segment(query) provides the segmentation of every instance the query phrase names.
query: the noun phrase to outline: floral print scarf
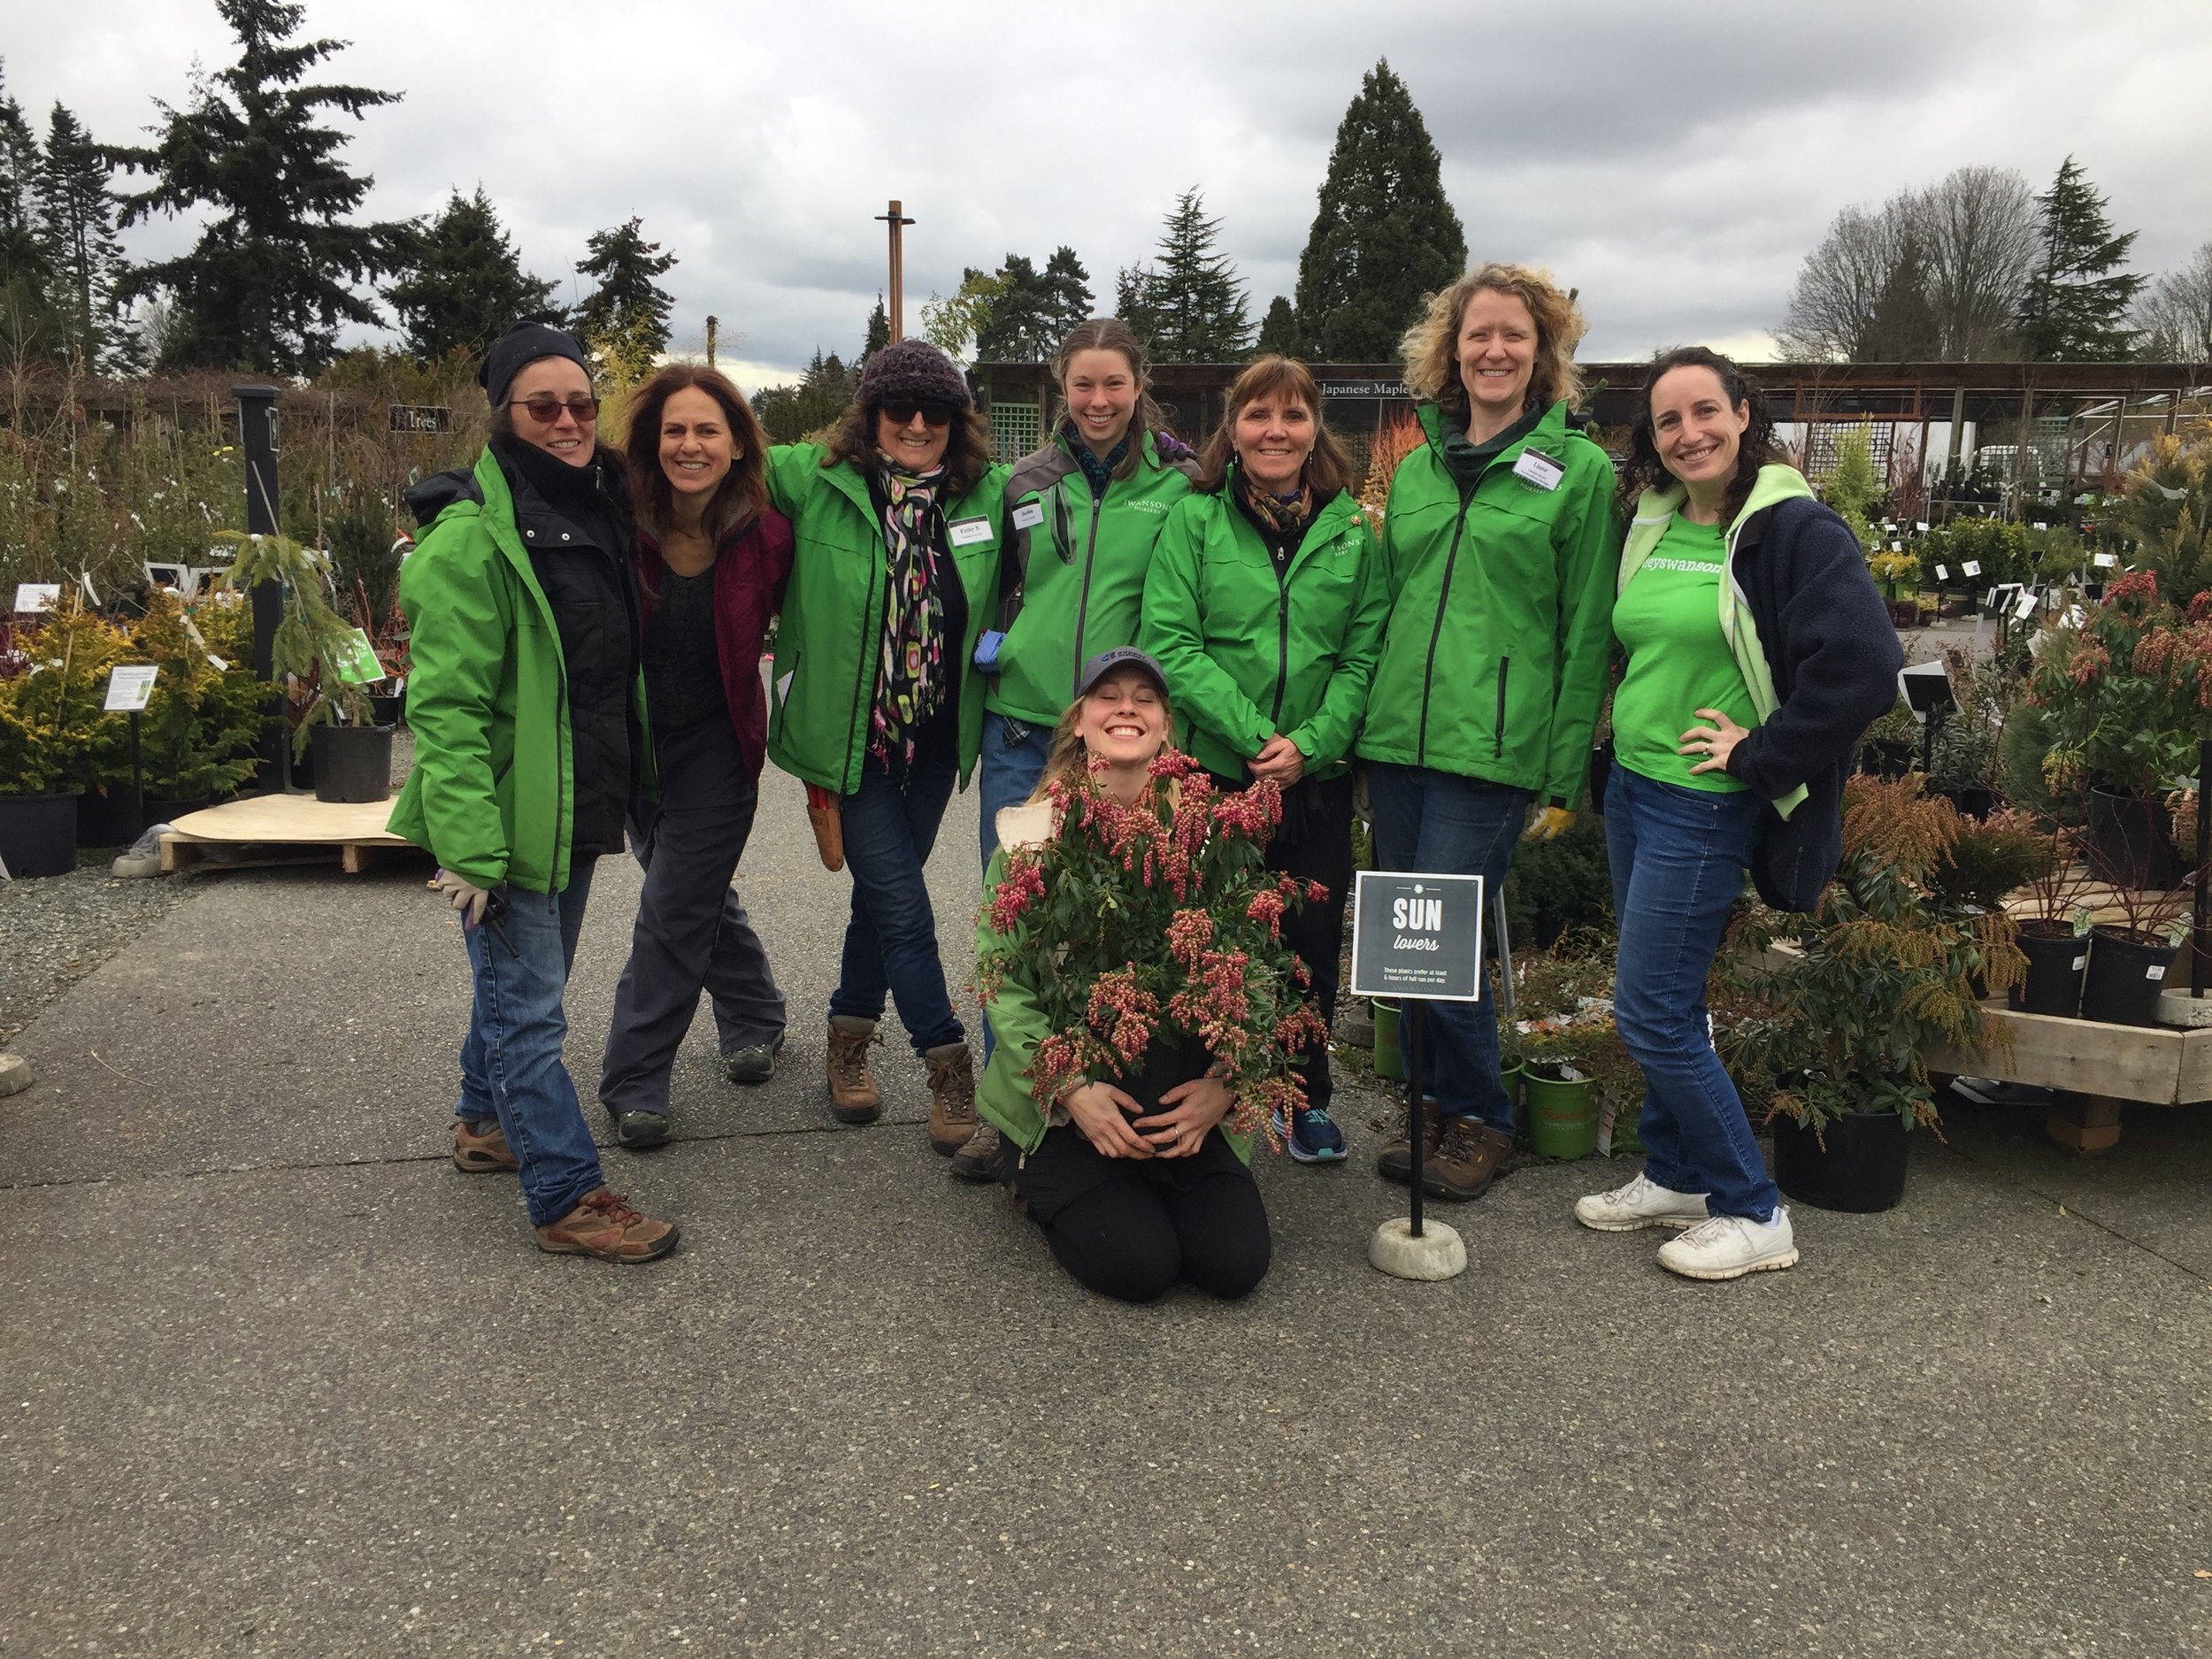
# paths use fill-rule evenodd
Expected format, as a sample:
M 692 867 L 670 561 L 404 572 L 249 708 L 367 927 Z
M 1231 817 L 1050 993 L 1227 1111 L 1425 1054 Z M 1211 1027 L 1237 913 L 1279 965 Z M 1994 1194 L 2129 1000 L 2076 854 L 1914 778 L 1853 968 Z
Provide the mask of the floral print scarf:
M 948 474 L 942 465 L 918 475 L 887 457 L 878 457 L 874 479 L 885 499 L 884 518 L 888 577 L 881 655 L 870 729 L 869 753 L 886 762 L 911 762 L 917 732 L 942 703 L 945 681 L 945 605 L 938 588 L 933 532 L 939 494 Z

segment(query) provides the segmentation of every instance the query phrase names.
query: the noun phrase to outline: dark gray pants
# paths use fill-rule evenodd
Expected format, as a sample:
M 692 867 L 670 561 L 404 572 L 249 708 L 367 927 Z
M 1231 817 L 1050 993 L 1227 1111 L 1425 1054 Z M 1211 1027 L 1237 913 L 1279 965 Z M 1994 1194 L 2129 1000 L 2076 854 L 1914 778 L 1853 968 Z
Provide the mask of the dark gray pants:
M 600 1101 L 611 1115 L 637 1110 L 668 1113 L 671 1069 L 704 990 L 712 997 L 720 1053 L 778 1041 L 786 1027 L 786 1004 L 759 939 L 730 882 L 749 833 L 758 798 L 749 780 L 740 775 L 733 788 L 725 772 L 703 803 L 687 798 L 688 769 L 669 745 L 661 749 L 663 800 L 631 823 L 631 845 L 645 872 L 630 955 L 618 986 L 599 1092 Z

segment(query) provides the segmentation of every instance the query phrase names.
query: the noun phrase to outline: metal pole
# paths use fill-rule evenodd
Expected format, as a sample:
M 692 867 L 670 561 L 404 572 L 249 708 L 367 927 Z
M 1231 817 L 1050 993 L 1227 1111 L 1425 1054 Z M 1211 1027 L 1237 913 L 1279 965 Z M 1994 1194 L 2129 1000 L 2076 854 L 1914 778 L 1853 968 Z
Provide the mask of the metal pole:
M 2212 740 L 2200 741 L 2197 795 L 2198 812 L 2193 903 L 2193 911 L 2191 962 L 2191 995 L 2201 999 L 2205 994 L 2208 915 L 2207 866 L 2212 864 L 2212 813 L 2206 810 L 2206 782 L 2212 775 Z
M 141 756 L 141 712 L 134 709 L 128 714 L 133 783 L 133 820 L 135 826 L 133 841 L 145 831 L 145 806 Z
M 1402 1055 L 1408 1076 L 1410 1200 L 1409 1233 L 1414 1239 L 1424 1236 L 1424 1087 L 1421 1075 L 1419 1035 L 1422 1000 L 1405 995 L 1401 998 Z
M 916 221 L 902 215 L 902 203 L 894 198 L 889 201 L 887 214 L 874 217 L 888 226 L 888 267 L 887 316 L 889 341 L 895 342 L 905 338 L 902 318 L 902 227 Z
M 238 406 L 242 449 L 246 470 L 246 530 L 252 535 L 273 535 L 279 533 L 278 486 L 274 417 L 278 388 L 263 385 L 238 385 L 232 389 Z M 255 584 L 251 595 L 255 673 L 263 680 L 273 680 L 273 644 L 284 610 L 281 584 L 266 581 Z M 290 746 L 282 718 L 274 719 L 273 749 L 265 741 L 261 757 L 265 780 L 273 772 L 281 788 L 290 787 Z M 276 687 L 278 710 L 282 709 L 282 687 Z

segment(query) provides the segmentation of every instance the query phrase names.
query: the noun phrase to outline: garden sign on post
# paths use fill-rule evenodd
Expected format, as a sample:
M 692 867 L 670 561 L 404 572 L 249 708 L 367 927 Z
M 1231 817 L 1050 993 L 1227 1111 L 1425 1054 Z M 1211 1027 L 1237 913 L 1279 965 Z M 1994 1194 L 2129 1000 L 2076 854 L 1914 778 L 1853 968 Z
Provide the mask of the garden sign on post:
M 1386 1220 L 1371 1242 L 1370 1261 L 1380 1270 L 1404 1278 L 1440 1280 L 1464 1269 L 1464 1247 L 1455 1230 L 1440 1223 L 1432 1230 L 1424 1225 L 1424 1148 L 1422 1129 L 1421 1004 L 1432 1001 L 1475 1002 L 1480 998 L 1484 878 L 1417 872 L 1359 871 L 1355 878 L 1351 989 L 1354 995 L 1399 998 L 1403 1059 L 1407 1079 L 1411 1203 L 1409 1221 Z

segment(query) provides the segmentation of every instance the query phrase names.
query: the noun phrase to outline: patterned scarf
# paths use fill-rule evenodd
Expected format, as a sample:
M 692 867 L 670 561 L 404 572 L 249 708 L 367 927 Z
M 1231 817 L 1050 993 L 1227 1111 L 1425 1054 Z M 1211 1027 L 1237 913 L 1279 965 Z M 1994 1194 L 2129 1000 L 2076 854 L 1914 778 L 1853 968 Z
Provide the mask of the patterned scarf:
M 1131 429 L 1102 459 L 1095 455 L 1080 438 L 1071 419 L 1063 424 L 1061 434 L 1065 448 L 1078 462 L 1086 477 L 1094 497 L 1100 498 L 1105 495 L 1115 469 L 1120 465 L 1128 454 L 1132 440 L 1138 429 L 1133 419 Z
M 945 608 L 934 579 L 936 557 L 931 536 L 939 491 L 947 475 L 942 464 L 925 473 L 914 474 L 887 457 L 879 457 L 874 476 L 887 500 L 884 514 L 888 577 L 881 657 L 871 723 L 869 752 L 888 764 L 895 754 L 902 762 L 911 762 L 915 733 L 943 702 Z
M 1301 536 L 1315 513 L 1311 489 L 1302 479 L 1297 488 L 1286 495 L 1274 495 L 1253 485 L 1241 467 L 1237 470 L 1236 485 L 1240 500 L 1262 525 L 1281 535 Z

